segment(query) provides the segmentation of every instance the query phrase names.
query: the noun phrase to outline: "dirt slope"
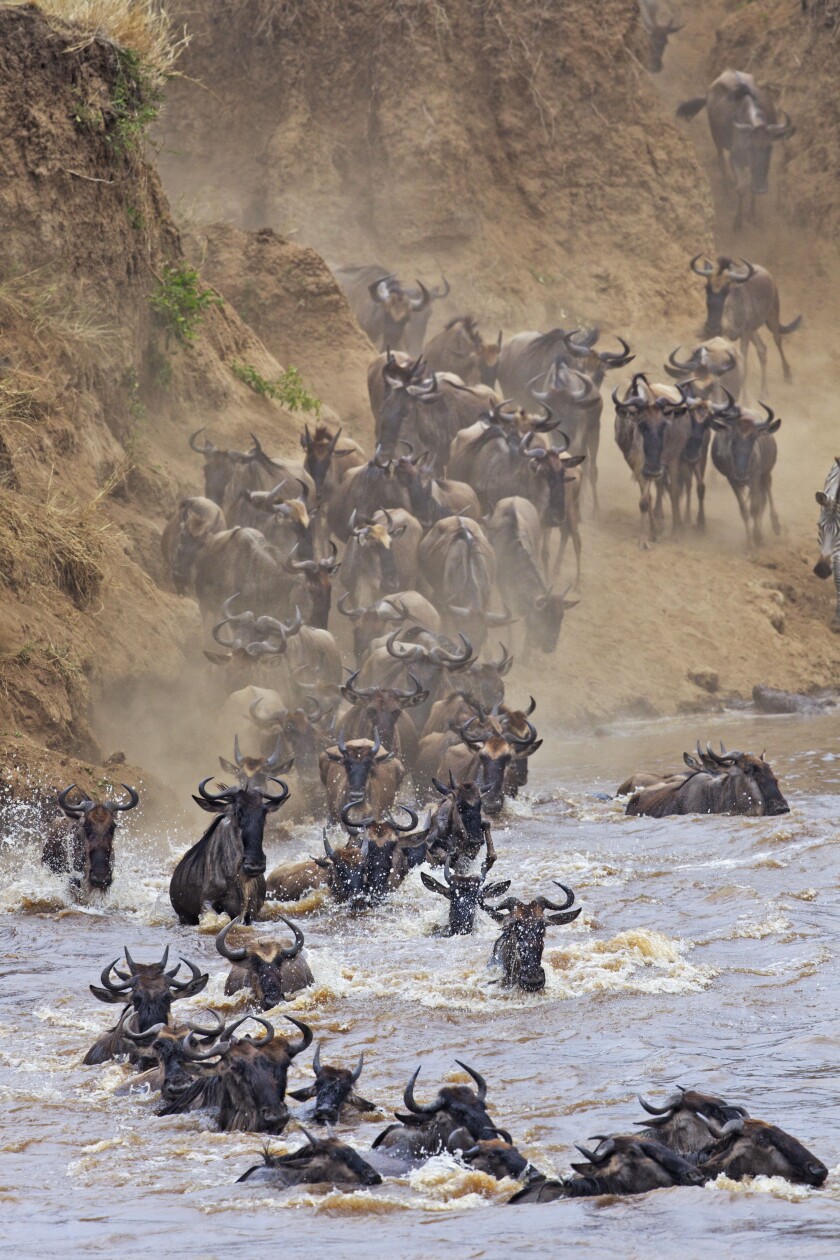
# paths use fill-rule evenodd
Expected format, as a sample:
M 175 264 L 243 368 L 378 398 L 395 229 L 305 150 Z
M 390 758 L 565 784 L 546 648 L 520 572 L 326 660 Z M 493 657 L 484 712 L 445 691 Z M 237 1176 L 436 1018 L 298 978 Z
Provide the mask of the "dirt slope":
M 288 6 L 268 0 L 176 0 L 171 11 L 193 34 L 182 67 L 188 77 L 172 82 L 163 130 L 162 175 L 172 198 L 200 222 L 222 218 L 248 228 L 270 226 L 316 247 L 334 264 L 379 260 L 433 281 L 442 269 L 455 285 L 451 309 L 469 303 L 480 316 L 533 326 L 557 322 L 565 311 L 586 311 L 614 327 L 647 319 L 649 311 L 684 311 L 682 286 L 673 282 L 686 253 L 703 247 L 712 232 L 708 198 L 693 155 L 678 138 L 635 54 L 639 51 L 636 0 L 572 0 L 549 6 L 535 0 L 396 4 L 389 0 L 355 0 Z
M 206 279 L 231 301 L 281 365 L 298 367 L 308 387 L 350 426 L 359 440 L 366 441 L 372 436 L 372 422 L 366 384 L 366 370 L 375 351 L 358 326 L 343 294 L 320 256 L 314 250 L 289 242 L 268 228 L 250 233 L 223 223 L 191 229 L 185 236 L 185 248 Z

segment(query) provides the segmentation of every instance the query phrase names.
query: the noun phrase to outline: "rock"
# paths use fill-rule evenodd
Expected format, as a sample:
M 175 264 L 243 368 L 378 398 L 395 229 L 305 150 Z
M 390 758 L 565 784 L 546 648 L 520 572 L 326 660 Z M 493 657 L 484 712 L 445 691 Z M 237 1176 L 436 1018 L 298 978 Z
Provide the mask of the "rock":
M 718 691 L 720 683 L 719 675 L 716 671 L 705 669 L 701 669 L 696 671 L 688 671 L 687 676 L 690 681 L 703 690 L 711 694 Z

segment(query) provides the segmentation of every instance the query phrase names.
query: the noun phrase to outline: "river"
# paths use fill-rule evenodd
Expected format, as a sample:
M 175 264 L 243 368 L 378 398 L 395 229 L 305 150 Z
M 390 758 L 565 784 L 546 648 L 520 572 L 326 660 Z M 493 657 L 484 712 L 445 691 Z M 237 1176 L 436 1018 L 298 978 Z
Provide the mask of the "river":
M 352 918 L 313 897 L 301 921 L 316 984 L 283 1008 L 309 1022 L 324 1041 L 323 1061 L 350 1066 L 366 1051 L 360 1091 L 382 1107 L 382 1117 L 339 1129 L 363 1150 L 388 1120 L 413 1069 L 422 1063 L 416 1096 L 430 1099 L 441 1082 L 465 1079 L 453 1060 L 463 1058 L 487 1076 L 490 1112 L 538 1167 L 549 1173 L 567 1171 L 575 1140 L 629 1129 L 642 1116 L 635 1093 L 660 1101 L 676 1083 L 723 1095 L 793 1133 L 832 1170 L 825 1188 L 817 1192 L 771 1180 L 513 1208 L 502 1206 L 513 1190 L 440 1156 L 412 1175 L 357 1193 L 270 1190 L 233 1184 L 262 1148 L 258 1135 L 216 1133 L 205 1113 L 158 1119 L 153 1096 L 113 1096 L 129 1069 L 80 1065 L 86 1049 L 119 1010 L 96 1002 L 87 987 L 126 944 L 137 960 L 157 959 L 165 944 L 211 971 L 209 988 L 176 1012 L 242 1011 L 247 1004 L 222 993 L 227 968 L 214 949 L 211 923 L 201 932 L 175 924 L 166 891 L 174 860 L 200 833 L 201 822 L 166 833 L 145 827 L 141 809 L 120 824 L 116 881 L 106 904 L 76 908 L 59 880 L 41 869 L 24 807 L 11 814 L 0 857 L 0 944 L 4 958 L 0 1011 L 0 1088 L 4 1117 L 0 1148 L 0 1255 L 113 1257 L 123 1248 L 208 1258 L 251 1257 L 269 1246 L 287 1256 L 475 1257 L 554 1254 L 564 1245 L 588 1256 L 837 1256 L 840 1252 L 840 1121 L 836 1077 L 840 756 L 840 716 L 765 718 L 730 713 L 716 718 L 616 725 L 599 739 L 550 738 L 534 761 L 530 789 L 493 833 L 499 856 L 493 877 L 513 879 L 512 894 L 551 894 L 553 877 L 573 885 L 584 908 L 575 924 L 547 930 L 547 989 L 541 995 L 507 994 L 484 971 L 497 928 L 485 915 L 471 938 L 449 940 L 429 935 L 446 908 L 413 874 L 383 908 Z M 767 754 L 792 807 L 788 817 L 762 819 L 628 819 L 606 795 L 632 769 L 677 766 L 698 735 Z M 290 846 L 269 850 L 269 862 L 318 849 L 319 829 L 299 827 Z M 290 1089 L 310 1080 L 308 1052 L 290 1074 Z M 293 1126 L 273 1146 L 299 1145 Z

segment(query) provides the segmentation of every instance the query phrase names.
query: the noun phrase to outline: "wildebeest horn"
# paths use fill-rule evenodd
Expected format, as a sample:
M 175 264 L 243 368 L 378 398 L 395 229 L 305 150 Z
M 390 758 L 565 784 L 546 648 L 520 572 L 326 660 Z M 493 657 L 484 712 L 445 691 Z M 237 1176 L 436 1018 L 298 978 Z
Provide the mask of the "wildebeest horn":
M 237 918 L 233 919 L 217 934 L 215 942 L 216 948 L 220 955 L 232 962 L 242 962 L 247 956 L 248 951 L 244 948 L 232 948 L 226 944 L 227 935 L 231 928 L 242 923 L 242 916 L 238 916 Z
M 204 974 L 195 964 L 182 957 L 181 962 L 191 970 L 191 976 L 189 980 L 181 981 L 176 981 L 172 975 L 169 979 L 169 987 L 176 992 L 185 990 L 191 988 Z M 206 974 L 204 977 L 206 984 Z
M 608 1139 L 607 1141 L 598 1147 L 597 1153 L 592 1151 L 580 1144 L 576 1143 L 574 1144 L 577 1150 L 579 1150 L 590 1163 L 597 1165 L 606 1161 L 615 1150 L 615 1144 L 612 1139 Z
M 408 815 L 410 820 L 408 825 L 401 825 L 396 822 L 391 812 L 385 817 L 388 824 L 394 831 L 401 832 L 411 832 L 416 828 L 418 821 L 418 814 L 408 806 L 403 804 L 399 804 L 394 807 L 402 810 Z
M 266 717 L 261 715 L 257 712 L 261 702 L 261 697 L 257 697 L 251 704 L 249 708 L 249 715 L 252 721 L 257 725 L 265 729 L 270 729 L 278 722 L 282 722 L 287 715 L 288 710 L 282 709 Z
M 293 933 L 295 939 L 293 945 L 282 950 L 280 956 L 284 959 L 293 959 L 298 955 L 304 946 L 305 940 L 302 930 L 294 923 L 281 915 L 279 917 Z
M 711 409 L 713 414 L 720 416 L 727 417 L 740 410 L 733 396 L 726 387 L 722 387 L 723 391 L 726 396 L 726 401 L 722 404 L 712 404 Z
M 356 832 L 366 829 L 377 820 L 374 814 L 355 822 L 349 817 L 350 811 L 360 805 L 365 805 L 364 799 L 352 799 L 343 806 L 340 812 L 341 823 L 351 835 Z
M 527 747 L 534 743 L 538 737 L 536 729 L 527 718 L 525 720 L 528 731 L 527 737 L 518 737 L 509 733 L 506 737 L 509 743 L 518 748 L 522 748 Z M 557 909 L 562 907 L 550 907 Z
M 409 669 L 408 676 L 412 683 L 412 691 L 393 689 L 393 694 L 395 698 L 404 702 L 413 701 L 417 703 L 421 703 L 427 698 L 429 693 L 422 685 L 413 673 Z
M 345 592 L 338 600 L 337 605 L 338 611 L 343 615 L 354 619 L 362 617 L 367 610 L 363 608 L 351 609 L 347 607 L 347 602 L 350 597 L 350 592 Z
M 364 1051 L 361 1051 L 356 1066 L 351 1075 L 350 1080 L 354 1083 L 359 1079 L 363 1068 L 364 1060 Z
M 705 256 L 702 254 L 697 254 L 691 259 L 690 266 L 691 270 L 696 274 L 705 278 L 714 274 L 715 269 L 713 264 L 707 258 L 701 268 L 697 265 L 699 260 Z
M 554 884 L 560 887 L 567 897 L 563 904 L 555 904 L 551 902 L 546 898 L 542 896 L 535 898 L 536 902 L 545 909 L 549 909 L 555 911 L 560 911 L 567 910 L 573 903 L 575 899 L 575 892 L 555 879 Z
M 391 656 L 398 659 L 417 661 L 427 658 L 427 651 L 420 645 L 409 645 L 397 640 L 401 630 L 395 630 L 388 638 L 386 642 L 386 649 Z M 432 653 L 428 653 L 429 659 L 434 659 Z
M 203 426 L 190 435 L 189 442 L 190 448 L 194 451 L 205 456 L 213 452 L 217 449 L 209 440 L 205 439 L 203 447 L 199 447 L 195 444 L 195 440 L 201 433 L 205 431 L 205 426 Z
M 127 947 L 123 946 L 123 951 L 125 959 L 132 977 L 136 976 L 137 972 L 137 968 L 129 952 Z M 164 966 L 168 956 L 168 946 L 164 955 Z
M 478 1098 L 480 1102 L 484 1101 L 487 1091 L 487 1087 L 485 1079 L 479 1072 L 460 1060 L 455 1060 L 472 1078 L 475 1082 L 478 1089 Z
M 134 982 L 134 977 L 133 975 L 117 984 L 110 980 L 110 972 L 114 968 L 119 960 L 115 959 L 112 963 L 107 966 L 101 973 L 100 979 L 103 987 L 110 992 L 115 993 L 123 993 L 133 986 Z
M 75 818 L 80 818 L 85 811 L 85 804 L 87 804 L 87 798 L 83 797 L 81 802 L 72 806 L 67 804 L 67 798 L 73 790 L 79 791 L 77 784 L 73 783 L 59 793 L 58 798 L 58 805 L 66 815 Z
M 535 710 L 536 706 L 536 702 L 533 696 L 530 696 L 529 699 L 530 703 L 527 709 L 523 711 L 525 717 L 529 717 Z
M 209 776 L 201 781 L 198 787 L 198 792 L 201 797 L 209 802 L 222 801 L 220 800 L 229 799 L 232 793 L 232 789 L 224 788 L 219 794 L 210 794 L 206 789 L 206 784 L 213 780 L 214 776 Z
M 460 631 L 458 638 L 462 641 L 463 647 L 462 653 L 458 654 L 457 649 L 450 652 L 442 646 L 438 646 L 432 649 L 429 655 L 430 660 L 436 664 L 446 665 L 451 668 L 459 666 L 463 667 L 470 663 L 474 656 L 474 649 L 469 639 Z
M 321 1070 L 321 1060 L 320 1056 L 321 1044 L 320 1040 L 316 1047 L 316 1049 L 313 1058 L 313 1070 L 317 1076 Z
M 414 1096 L 414 1086 L 421 1069 L 419 1066 L 412 1075 L 405 1089 L 403 1097 L 406 1107 L 415 1114 L 422 1115 L 432 1115 L 439 1111 L 444 1104 L 440 1099 L 430 1104 L 421 1105 L 416 1102 Z
M 122 783 L 121 785 L 129 795 L 129 799 L 127 803 L 120 803 L 112 801 L 107 803 L 107 807 L 112 811 L 125 811 L 135 808 L 139 802 L 139 796 L 135 789 L 126 784 Z
M 278 795 L 271 795 L 263 790 L 260 794 L 263 800 L 273 805 L 278 805 L 283 803 L 290 796 L 290 790 L 288 784 L 283 780 L 273 776 L 269 776 L 268 781 L 279 785 L 282 792 Z
M 631 353 L 629 345 L 622 337 L 617 336 L 617 340 L 622 344 L 622 351 L 617 353 L 605 351 L 594 351 L 595 355 L 605 366 L 612 367 L 617 367 L 624 366 L 635 359 L 635 355 Z
M 742 1132 L 745 1125 L 745 1118 L 741 1116 L 731 1119 L 721 1126 L 713 1119 L 698 1111 L 697 1116 L 705 1125 L 711 1134 L 717 1139 L 723 1138 L 733 1133 Z
M 308 1048 L 313 1039 L 313 1034 L 312 1030 L 309 1026 L 289 1015 L 283 1017 L 298 1028 L 302 1035 L 301 1043 L 287 1043 L 288 1052 L 290 1057 L 294 1057 Z
M 741 258 L 740 260 L 747 269 L 746 274 L 740 273 L 730 266 L 726 271 L 726 278 L 735 283 L 745 283 L 751 279 L 756 273 L 756 267 L 745 259 Z
M 446 786 L 433 776 L 432 781 L 434 787 L 441 795 L 446 796 L 452 794 L 453 789 Z
M 675 1095 L 668 1099 L 664 1107 L 660 1108 L 656 1107 L 648 1102 L 639 1094 L 637 1097 L 640 1104 L 646 1112 L 655 1117 L 670 1117 L 681 1102 L 681 1095 Z
M 417 278 L 415 281 L 420 291 L 420 298 L 411 297 L 409 300 L 412 310 L 420 312 L 431 302 L 432 297 L 428 289 Z
M 501 675 L 505 675 L 509 671 L 512 666 L 514 659 L 504 644 L 500 642 L 499 645 L 502 650 L 502 656 L 498 662 L 494 661 L 487 662 Z
M 377 725 L 374 729 L 374 736 L 373 745 L 371 751 L 371 757 L 375 760 L 382 747 L 381 742 L 380 733 Z

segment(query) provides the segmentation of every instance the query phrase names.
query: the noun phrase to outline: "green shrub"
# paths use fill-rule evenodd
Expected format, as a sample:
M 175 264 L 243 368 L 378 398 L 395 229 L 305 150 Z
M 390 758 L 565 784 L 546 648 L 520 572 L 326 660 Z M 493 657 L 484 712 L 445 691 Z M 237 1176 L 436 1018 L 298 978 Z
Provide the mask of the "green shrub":
M 292 366 L 286 368 L 277 381 L 269 381 L 261 375 L 252 364 L 234 362 L 230 365 L 234 374 L 260 396 L 267 397 L 279 402 L 289 410 L 304 412 L 320 416 L 322 404 L 320 400 L 306 389 L 298 369 Z
M 204 311 L 209 307 L 223 305 L 221 298 L 211 288 L 202 288 L 200 276 L 196 270 L 184 263 L 177 266 L 166 265 L 150 298 L 150 302 L 159 322 L 166 332 L 167 343 L 173 337 L 186 346 L 194 341 L 203 318 Z

